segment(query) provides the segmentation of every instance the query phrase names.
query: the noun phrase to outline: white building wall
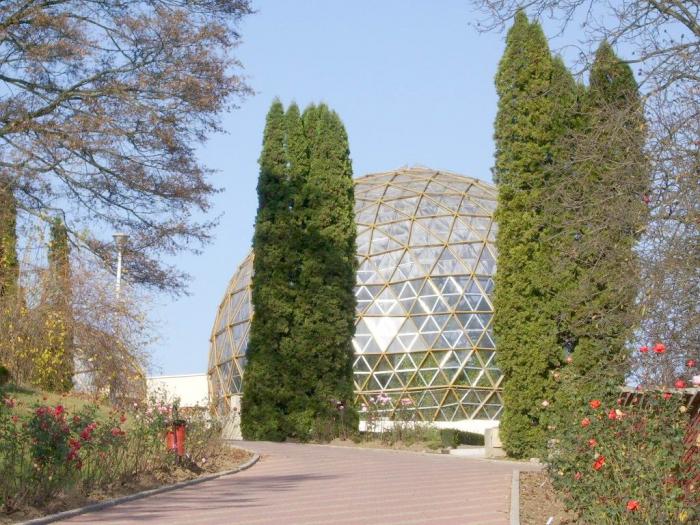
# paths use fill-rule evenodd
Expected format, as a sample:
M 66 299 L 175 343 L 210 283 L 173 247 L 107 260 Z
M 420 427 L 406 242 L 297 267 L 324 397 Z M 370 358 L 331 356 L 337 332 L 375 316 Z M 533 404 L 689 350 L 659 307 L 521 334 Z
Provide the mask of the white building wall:
M 193 406 L 207 407 L 209 402 L 208 395 L 208 389 L 207 374 L 200 374 L 175 375 L 165 376 L 155 376 L 147 378 L 147 387 L 149 395 L 159 392 L 165 392 L 169 398 L 179 398 L 181 407 L 195 407 Z

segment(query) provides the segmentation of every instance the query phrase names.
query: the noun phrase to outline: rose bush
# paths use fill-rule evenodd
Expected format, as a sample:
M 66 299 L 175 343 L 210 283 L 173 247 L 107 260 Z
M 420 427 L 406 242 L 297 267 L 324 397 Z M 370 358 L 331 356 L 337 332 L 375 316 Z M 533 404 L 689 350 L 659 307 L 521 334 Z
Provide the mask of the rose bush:
M 76 492 L 86 495 L 96 489 L 104 489 L 145 472 L 167 471 L 175 466 L 176 456 L 166 449 L 164 435 L 172 410 L 170 405 L 154 399 L 142 404 L 135 403 L 126 411 L 88 405 L 70 412 L 62 405 L 25 407 L 9 396 L 0 394 L 0 508 L 8 513 L 25 505 L 41 505 L 60 492 L 65 493 Z M 182 463 L 187 469 L 204 460 L 219 444 L 219 428 L 212 424 L 203 413 L 199 412 L 186 418 L 189 434 L 187 456 Z
M 551 415 L 548 468 L 554 485 L 562 495 L 568 507 L 579 513 L 582 523 L 599 524 L 649 524 L 698 523 L 697 509 L 700 505 L 700 488 L 698 416 L 692 420 L 684 388 L 686 383 L 680 377 L 673 387 L 665 388 L 655 385 L 639 386 L 636 391 L 625 392 L 612 388 L 607 392 L 600 392 L 593 398 L 581 398 L 574 404 L 572 396 L 566 399 L 566 409 L 558 411 L 555 403 Z M 564 369 L 561 376 L 575 385 L 568 392 L 586 391 L 585 385 L 576 389 L 576 382 L 586 379 L 569 377 Z M 663 348 L 663 344 L 659 343 L 653 347 L 656 354 Z

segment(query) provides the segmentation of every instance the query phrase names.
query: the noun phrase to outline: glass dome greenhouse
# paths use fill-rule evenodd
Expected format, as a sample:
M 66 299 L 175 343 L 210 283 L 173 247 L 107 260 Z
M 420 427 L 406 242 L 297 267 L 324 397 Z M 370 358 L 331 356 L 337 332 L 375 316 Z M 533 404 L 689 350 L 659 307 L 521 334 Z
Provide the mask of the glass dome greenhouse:
M 383 416 L 390 417 L 395 410 L 411 410 L 422 421 L 472 430 L 481 430 L 499 418 L 502 407 L 500 384 L 503 377 L 494 362 L 496 350 L 491 329 L 493 277 L 496 268 L 495 245 L 496 226 L 492 217 L 496 204 L 496 187 L 481 181 L 456 174 L 424 168 L 410 168 L 358 177 L 355 185 L 358 260 L 357 283 L 355 289 L 357 300 L 356 332 L 354 338 L 354 383 L 358 406 L 373 403 L 380 394 L 391 400 L 380 407 Z M 225 415 L 240 402 L 250 321 L 252 316 L 251 299 L 252 253 L 240 265 L 230 281 L 218 310 L 212 332 L 208 371 L 210 398 L 216 414 Z

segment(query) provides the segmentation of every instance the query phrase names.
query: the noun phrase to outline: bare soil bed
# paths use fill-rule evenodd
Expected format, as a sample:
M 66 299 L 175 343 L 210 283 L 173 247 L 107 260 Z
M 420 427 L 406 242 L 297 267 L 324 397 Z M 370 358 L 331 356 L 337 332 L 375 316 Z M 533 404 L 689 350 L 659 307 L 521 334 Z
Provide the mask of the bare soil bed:
M 36 507 L 26 507 L 8 514 L 0 513 L 0 524 L 4 525 L 19 522 L 84 506 L 106 500 L 120 497 L 151 489 L 233 469 L 249 460 L 253 456 L 249 451 L 229 447 L 209 456 L 204 464 L 183 467 L 179 466 L 172 468 L 142 473 L 114 484 L 105 489 L 93 491 L 88 494 L 71 493 L 67 494 L 61 494 L 44 505 Z
M 561 499 L 555 491 L 546 472 L 520 472 L 520 520 L 522 525 L 544 525 L 548 523 L 548 519 L 554 518 L 550 525 L 568 525 L 581 524 L 576 515 L 566 510 Z

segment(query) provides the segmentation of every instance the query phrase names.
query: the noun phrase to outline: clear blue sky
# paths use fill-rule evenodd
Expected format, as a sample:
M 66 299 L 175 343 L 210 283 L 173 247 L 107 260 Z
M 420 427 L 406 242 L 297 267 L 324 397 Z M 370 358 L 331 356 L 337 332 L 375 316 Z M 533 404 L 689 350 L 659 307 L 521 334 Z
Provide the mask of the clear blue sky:
M 232 273 L 250 248 L 256 205 L 257 165 L 265 116 L 273 97 L 279 96 L 285 105 L 294 100 L 302 107 L 323 100 L 339 113 L 348 131 L 355 176 L 418 164 L 489 180 L 493 154 L 492 128 L 497 103 L 493 79 L 503 48 L 503 34 L 481 35 L 470 24 L 475 18 L 468 0 L 434 2 L 397 0 L 343 2 L 339 0 L 256 1 L 257 14 L 251 16 L 240 26 L 244 41 L 236 53 L 256 94 L 242 103 L 241 108 L 223 117 L 223 126 L 227 134 L 213 137 L 200 151 L 201 158 L 211 167 L 221 171 L 212 180 L 226 191 L 216 196 L 213 215 L 224 213 L 213 243 L 205 248 L 203 255 L 179 257 L 175 263 L 193 276 L 189 296 L 174 300 L 161 296 L 152 315 L 162 339 L 153 349 L 154 372 L 169 374 L 204 372 L 207 366 L 208 340 L 216 311 Z

